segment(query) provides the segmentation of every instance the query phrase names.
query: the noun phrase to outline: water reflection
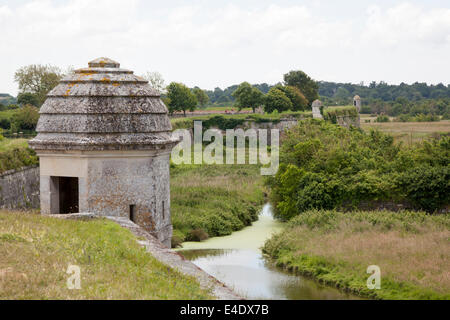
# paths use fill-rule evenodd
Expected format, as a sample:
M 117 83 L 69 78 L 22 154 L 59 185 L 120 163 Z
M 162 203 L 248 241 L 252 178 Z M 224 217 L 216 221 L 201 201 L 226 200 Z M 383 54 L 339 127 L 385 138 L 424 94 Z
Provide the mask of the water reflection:
M 248 299 L 275 299 L 279 300 L 286 299 L 292 300 L 315 299 L 351 299 L 352 297 L 341 292 L 336 289 L 320 285 L 311 280 L 307 279 L 287 273 L 275 267 L 262 257 L 261 253 L 251 250 L 232 250 L 203 249 L 199 250 L 184 250 L 179 252 L 198 266 L 230 287 L 242 296 Z
M 226 237 L 214 238 L 198 243 L 184 243 L 183 248 L 179 252 L 208 273 L 235 290 L 240 295 L 248 299 L 288 299 L 292 300 L 309 299 L 355 299 L 356 297 L 344 293 L 336 289 L 319 284 L 309 279 L 291 274 L 273 266 L 268 260 L 263 257 L 260 248 L 271 235 L 282 230 L 282 225 L 272 218 L 270 205 L 266 205 L 262 211 L 260 219 L 251 226 Z

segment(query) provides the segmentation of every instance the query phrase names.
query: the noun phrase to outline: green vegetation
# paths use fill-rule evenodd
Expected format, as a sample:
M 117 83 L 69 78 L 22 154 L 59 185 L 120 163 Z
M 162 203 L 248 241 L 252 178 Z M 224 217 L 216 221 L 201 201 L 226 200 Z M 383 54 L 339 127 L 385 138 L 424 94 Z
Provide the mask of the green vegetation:
M 383 113 L 393 116 L 410 113 L 414 115 L 420 113 L 424 113 L 443 114 L 445 108 L 448 110 L 448 99 L 450 99 L 450 85 L 445 85 L 441 83 L 436 85 L 429 85 L 417 82 L 410 85 L 403 83 L 399 85 L 390 85 L 384 82 L 372 82 L 368 86 L 363 84 L 339 83 L 321 81 L 319 84 L 319 94 L 325 105 L 348 104 L 352 103 L 354 95 L 359 95 L 362 99 L 363 105 L 363 113 L 374 113 L 378 114 Z
M 293 86 L 286 86 L 278 85 L 274 88 L 276 88 L 283 92 L 290 101 L 292 103 L 292 107 L 291 110 L 296 111 L 303 111 L 308 109 L 308 101 L 303 94 L 297 87 Z M 277 108 L 276 108 L 275 107 L 279 112 L 283 111 Z
M 348 117 L 356 119 L 358 117 L 358 113 L 355 107 L 353 106 L 341 106 L 337 107 L 332 107 L 324 108 L 322 112 L 323 112 L 323 116 L 325 120 L 331 121 L 334 124 L 338 123 L 337 122 L 337 118 L 340 117 Z
M 419 114 L 415 116 L 411 116 L 406 114 L 402 114 L 394 119 L 394 121 L 399 122 L 433 122 L 440 121 L 440 116 L 430 114 L 424 115 L 426 114 Z
M 186 118 L 177 118 L 171 119 L 173 130 L 182 129 L 188 129 L 193 128 L 193 124 L 195 120 L 201 120 L 204 129 L 215 127 L 219 128 L 223 130 L 228 129 L 233 129 L 241 125 L 246 121 L 255 121 L 256 123 L 269 122 L 278 122 L 284 118 L 290 118 L 303 119 L 312 117 L 311 112 L 293 111 L 286 111 L 288 112 L 265 114 L 246 114 L 224 115 L 213 115 L 201 116 Z
M 203 240 L 210 236 L 221 236 L 228 235 L 249 225 L 257 219 L 259 208 L 264 203 L 262 181 L 258 165 L 178 165 L 171 168 L 171 210 L 174 233 L 172 243 L 174 247 L 187 240 L 198 241 Z
M 270 113 L 275 112 L 273 111 L 281 112 L 285 111 L 290 110 L 294 107 L 291 101 L 283 91 L 276 87 L 270 89 L 268 93 L 265 97 L 264 108 L 265 112 Z
M 196 87 L 192 89 L 192 93 L 196 96 L 198 103 L 198 104 L 200 108 L 204 108 L 209 101 L 209 98 L 205 91 L 199 88 L 200 87 Z
M 10 134 L 13 133 L 23 132 L 32 134 L 36 132 L 35 131 L 39 117 L 39 111 L 36 107 L 29 105 L 24 106 L 16 108 L 10 108 L 10 105 L 6 110 L 0 111 L 0 128 L 5 132 Z
M 9 139 L 3 138 L 0 134 L 0 173 L 10 170 L 17 169 L 24 167 L 33 165 L 37 165 L 39 162 L 38 158 L 33 150 L 28 147 L 27 139 Z
M 10 150 L 19 148 L 17 149 L 27 148 L 28 146 L 28 140 L 26 139 L 10 139 L 4 138 L 0 136 L 0 152 L 10 151 Z
M 299 71 L 291 71 L 284 75 L 284 81 L 287 86 L 291 86 L 295 87 L 301 91 L 301 92 L 307 100 L 309 105 L 311 105 L 313 101 L 319 98 L 318 89 L 319 91 L 319 86 L 317 82 L 310 78 L 307 74 L 302 71 L 298 70 Z
M 263 98 L 264 98 L 263 94 L 259 89 L 252 86 L 247 82 L 242 82 L 239 86 L 231 95 L 236 99 L 236 105 L 240 110 L 246 107 L 251 108 L 255 113 L 255 109 L 260 106 L 263 102 Z
M 390 122 L 390 118 L 388 116 L 384 115 L 381 115 L 377 117 L 375 121 L 379 123 L 381 123 Z
M 290 221 L 285 231 L 276 235 L 265 243 L 263 251 L 275 260 L 278 265 L 312 277 L 324 283 L 364 296 L 380 299 L 450 299 L 450 280 L 446 272 L 450 263 L 448 252 L 448 240 L 450 236 L 450 215 L 431 215 L 421 212 L 391 212 L 385 211 L 344 213 L 336 211 L 311 210 L 304 212 Z M 369 265 L 378 265 L 381 270 L 381 290 L 368 290 L 366 283 L 369 276 L 366 272 Z
M 28 65 L 17 70 L 15 74 L 15 80 L 19 87 L 19 98 L 24 98 L 23 94 L 26 94 L 25 100 L 28 104 L 32 99 L 34 106 L 39 107 L 44 103 L 47 95 L 59 82 L 63 76 L 63 71 L 57 67 L 49 65 Z
M 168 106 L 170 114 L 171 113 L 179 111 L 183 111 L 185 117 L 187 110 L 194 111 L 198 103 L 196 96 L 188 87 L 181 83 L 172 82 L 167 88 L 167 100 L 165 101 Z
M 276 216 L 286 221 L 310 209 L 356 208 L 363 203 L 375 204 L 380 201 L 387 201 L 404 204 L 430 212 L 436 211 L 450 203 L 450 159 L 450 137 L 443 137 L 439 140 L 424 141 L 420 144 L 409 147 L 394 144 L 393 137 L 377 131 L 366 133 L 358 129 L 347 129 L 323 121 L 303 120 L 286 134 L 280 149 L 280 168 L 277 174 L 266 181 L 272 189 L 271 198 L 274 205 Z
M 116 224 L 106 220 L 76 221 L 62 220 L 25 213 L 0 212 L 0 290 L 0 299 L 147 299 L 205 299 L 212 298 L 209 292 L 201 289 L 195 279 L 184 275 L 158 261 L 137 244 L 137 239 L 132 233 Z M 66 272 L 70 264 L 80 266 L 81 276 L 81 290 L 68 290 L 66 283 L 69 276 Z

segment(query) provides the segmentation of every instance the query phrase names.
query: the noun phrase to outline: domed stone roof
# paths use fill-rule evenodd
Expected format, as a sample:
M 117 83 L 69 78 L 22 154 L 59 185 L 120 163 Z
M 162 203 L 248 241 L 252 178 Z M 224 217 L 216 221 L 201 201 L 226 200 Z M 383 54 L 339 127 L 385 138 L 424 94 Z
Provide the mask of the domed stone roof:
M 88 68 L 82 68 L 64 77 L 58 85 L 48 94 L 47 99 L 40 109 L 40 117 L 37 127 L 38 134 L 29 144 L 36 150 L 142 150 L 171 148 L 179 141 L 171 137 L 172 128 L 166 107 L 160 98 L 160 94 L 150 86 L 146 80 L 133 74 L 133 72 L 125 69 L 121 69 L 119 63 L 107 58 L 100 58 L 90 62 Z
M 360 96 L 359 95 L 355 95 L 353 99 L 356 100 L 361 100 Z

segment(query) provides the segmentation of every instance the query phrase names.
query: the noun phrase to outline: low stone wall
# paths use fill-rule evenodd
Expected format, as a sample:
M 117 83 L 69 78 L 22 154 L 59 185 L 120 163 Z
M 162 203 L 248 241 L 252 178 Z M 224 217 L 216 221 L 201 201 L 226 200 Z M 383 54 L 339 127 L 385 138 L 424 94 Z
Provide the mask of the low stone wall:
M 360 117 L 358 113 L 358 117 L 344 116 L 337 116 L 336 119 L 338 125 L 348 128 L 351 126 L 359 128 L 360 126 Z
M 27 167 L 17 170 L 13 170 L 5 172 L 0 175 L 0 209 L 37 209 L 40 205 L 40 175 L 38 166 L 34 166 L 32 167 Z
M 271 142 L 271 134 L 270 130 L 275 129 L 280 130 L 280 135 L 284 131 L 298 124 L 298 121 L 303 119 L 288 118 L 284 118 L 286 119 L 281 119 L 277 121 L 273 121 L 259 122 L 252 120 L 248 120 L 244 121 L 241 125 L 236 126 L 236 128 L 229 128 L 232 129 L 243 129 L 244 131 L 248 129 L 255 129 L 253 130 L 266 129 L 267 131 L 267 142 L 270 146 Z M 223 136 L 227 135 L 226 134 L 225 130 L 222 130 L 216 127 L 212 127 L 209 129 L 214 129 L 220 131 Z M 194 136 L 194 128 L 188 129 L 192 140 Z M 259 132 L 256 133 L 259 134 Z

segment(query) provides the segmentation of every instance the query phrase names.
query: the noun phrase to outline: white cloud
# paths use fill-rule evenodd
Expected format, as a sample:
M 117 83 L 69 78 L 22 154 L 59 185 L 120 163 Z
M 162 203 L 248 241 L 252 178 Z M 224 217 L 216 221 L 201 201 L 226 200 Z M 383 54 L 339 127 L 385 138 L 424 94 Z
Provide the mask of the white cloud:
M 294 68 L 301 68 L 316 78 L 326 80 L 330 78 L 356 82 L 376 80 L 395 81 L 443 81 L 450 70 L 446 57 L 450 54 L 450 8 L 426 9 L 406 2 L 389 8 L 375 6 L 368 8 L 365 15 L 358 12 L 350 19 L 344 19 L 338 12 L 334 15 L 322 15 L 324 2 L 315 2 L 312 6 L 275 4 L 254 6 L 247 10 L 242 3 L 221 5 L 205 3 L 169 7 L 164 4 L 146 2 L 138 0 L 71 0 L 63 2 L 53 0 L 32 0 L 18 6 L 0 6 L 1 50 L 0 92 L 15 92 L 12 80 L 15 69 L 30 63 L 50 63 L 64 67 L 68 65 L 83 67 L 90 59 L 106 55 L 141 73 L 149 70 L 162 72 L 167 81 L 180 81 L 209 88 L 228 85 L 246 80 L 254 82 L 279 82 L 283 73 Z M 421 69 L 421 61 L 431 60 L 443 65 L 436 71 Z M 396 46 L 398 56 L 388 55 L 385 46 Z M 408 69 L 413 58 L 417 67 L 414 74 Z M 411 45 L 422 48 L 417 53 L 411 52 Z M 389 69 L 389 65 L 396 65 L 395 74 Z M 352 10 L 352 5 L 343 6 L 342 10 Z M 403 58 L 406 54 L 414 56 L 407 61 Z M 426 74 L 426 79 L 420 78 L 421 74 Z
M 401 45 L 406 43 L 424 45 L 430 44 L 439 46 L 442 45 L 450 44 L 450 9 L 443 8 L 437 9 L 425 10 L 419 6 L 404 2 L 383 12 L 378 6 L 373 6 L 368 9 L 368 16 L 365 34 L 365 40 L 370 41 L 374 41 L 381 44 L 390 46 Z

